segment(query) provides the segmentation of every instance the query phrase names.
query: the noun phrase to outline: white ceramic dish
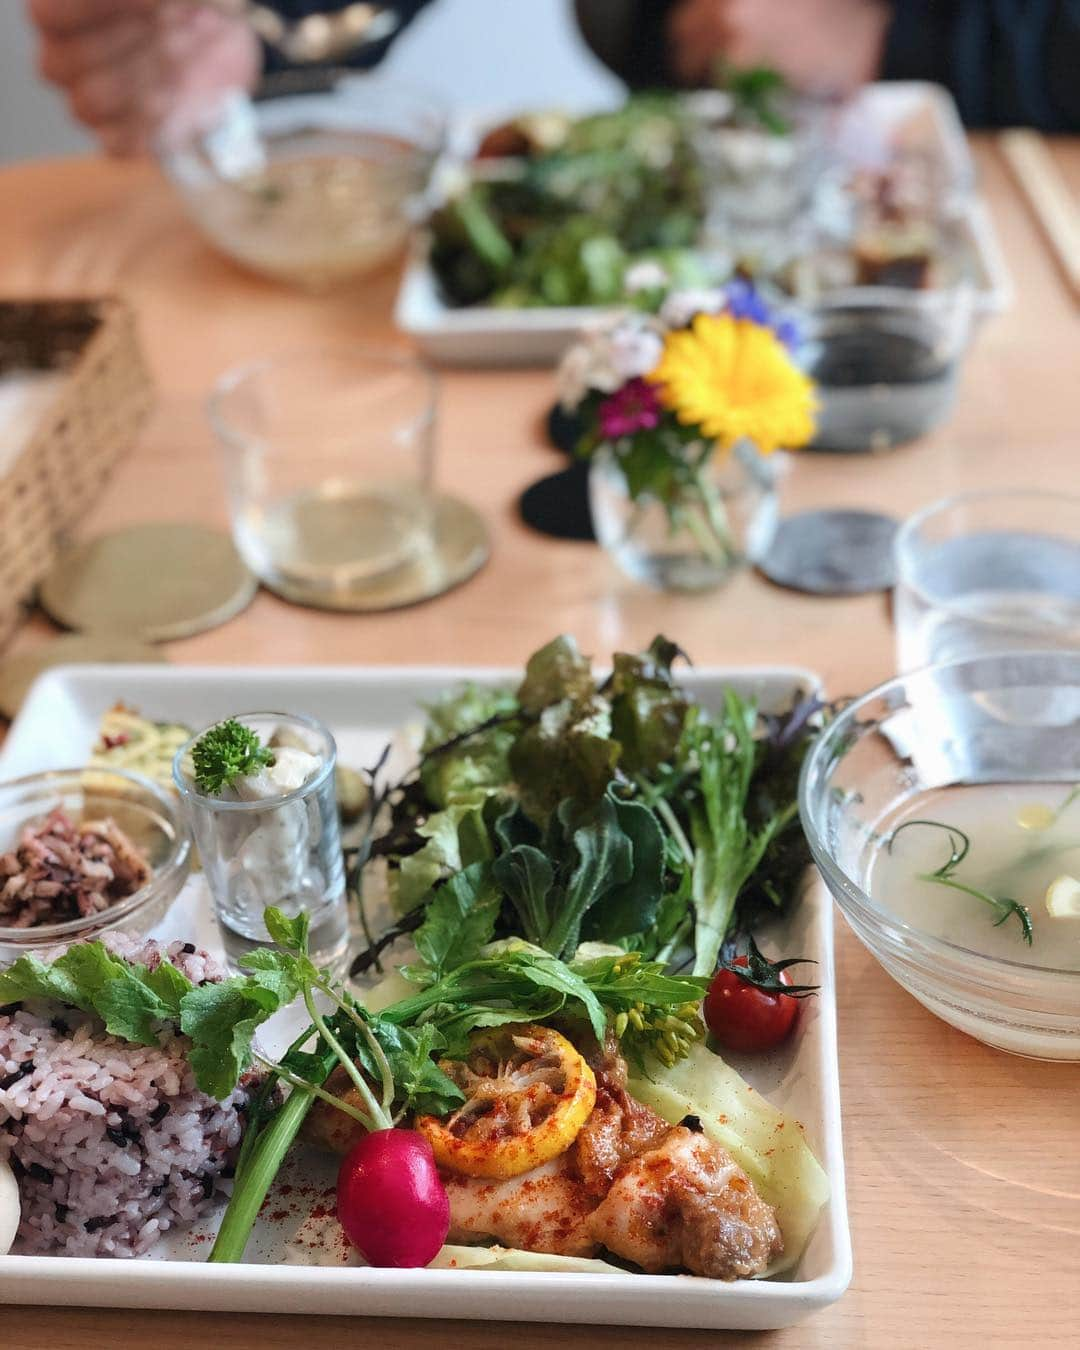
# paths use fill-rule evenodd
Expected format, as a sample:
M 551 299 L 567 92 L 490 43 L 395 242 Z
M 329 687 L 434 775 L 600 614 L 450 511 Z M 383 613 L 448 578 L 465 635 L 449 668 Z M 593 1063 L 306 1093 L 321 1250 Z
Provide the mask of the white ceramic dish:
M 431 359 L 448 365 L 552 365 L 582 326 L 597 319 L 605 311 L 595 308 L 506 309 L 486 306 L 451 308 L 443 303 L 422 246 L 406 267 L 396 302 L 395 321 Z M 958 190 L 971 189 L 976 176 L 963 127 L 950 94 L 939 86 L 922 82 L 898 82 L 869 85 L 846 112 L 839 136 L 863 159 L 874 159 L 876 150 L 898 142 L 913 150 L 921 150 L 943 167 L 945 183 Z M 975 277 L 975 305 L 978 315 L 998 314 L 1011 306 L 1013 288 L 986 204 L 977 196 L 971 196 L 961 226 L 963 246 L 970 251 Z M 486 121 L 474 115 L 461 121 L 452 131 L 451 143 L 456 153 L 469 156 Z
M 782 1053 L 737 1065 L 757 1089 L 804 1124 L 808 1139 L 830 1178 L 831 1197 L 803 1259 L 789 1279 L 727 1283 L 685 1277 L 448 1270 L 393 1271 L 342 1265 L 332 1251 L 315 1253 L 295 1242 L 299 1220 L 260 1223 L 244 1265 L 206 1265 L 212 1225 L 173 1235 L 148 1259 L 131 1261 L 21 1256 L 0 1257 L 0 1302 L 159 1308 L 550 1321 L 762 1330 L 787 1326 L 840 1298 L 851 1279 L 851 1254 L 845 1198 L 836 1044 L 831 903 L 817 884 L 775 941 L 817 961 L 822 994 L 807 1004 L 796 1041 Z M 462 679 L 513 684 L 517 672 L 434 668 L 326 668 L 260 669 L 145 666 L 55 668 L 34 685 L 0 755 L 0 776 L 84 762 L 96 737 L 100 715 L 119 698 L 151 717 L 202 725 L 247 707 L 277 707 L 316 716 L 332 728 L 343 764 L 372 764 L 393 732 L 416 718 L 418 706 Z M 794 688 L 816 688 L 816 677 L 796 668 L 693 671 L 684 681 L 707 704 L 725 683 L 755 694 L 766 709 L 788 701 Z M 216 950 L 218 944 L 201 877 L 193 877 L 155 933 L 163 937 L 184 936 Z

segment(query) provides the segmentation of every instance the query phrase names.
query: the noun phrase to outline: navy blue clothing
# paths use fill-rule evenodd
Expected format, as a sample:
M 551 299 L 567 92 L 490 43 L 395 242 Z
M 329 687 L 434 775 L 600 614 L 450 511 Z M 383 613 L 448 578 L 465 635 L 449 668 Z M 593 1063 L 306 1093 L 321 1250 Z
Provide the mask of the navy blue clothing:
M 389 48 L 409 24 L 433 0 L 396 0 L 382 7 L 395 9 L 402 16 L 398 29 L 384 40 L 360 47 L 345 63 L 356 68 L 369 68 L 376 65 L 382 60 Z M 303 18 L 312 13 L 326 13 L 345 7 L 349 0 L 263 0 L 288 20 L 293 21 Z M 269 47 L 264 47 L 264 68 L 269 74 L 290 68 L 279 53 Z
M 1080 0 L 894 0 L 880 76 L 886 79 L 927 79 L 943 84 L 953 93 L 965 123 L 973 128 L 1025 124 L 1049 131 L 1080 131 Z M 575 0 L 582 31 L 597 55 L 634 88 L 674 85 L 676 81 L 667 61 L 666 21 L 677 0 Z
M 950 88 L 965 122 L 972 126 L 1030 125 L 1045 131 L 1080 131 L 1080 0 L 896 0 L 883 63 L 886 78 L 930 78 Z

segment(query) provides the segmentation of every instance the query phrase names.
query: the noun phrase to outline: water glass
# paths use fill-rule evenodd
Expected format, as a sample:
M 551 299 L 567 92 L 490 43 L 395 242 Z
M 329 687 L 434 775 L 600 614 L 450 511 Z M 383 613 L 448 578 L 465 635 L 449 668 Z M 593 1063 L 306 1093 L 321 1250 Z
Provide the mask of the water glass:
M 935 502 L 907 520 L 897 535 L 894 610 L 899 670 L 904 671 L 963 658 L 1020 651 L 1080 649 L 1080 499 L 1053 492 L 1018 491 L 980 491 Z
M 361 604 L 366 590 L 394 573 L 421 562 L 433 547 L 431 487 L 437 385 L 433 373 L 413 355 L 358 345 L 342 345 L 292 351 L 233 370 L 221 379 L 210 398 L 209 414 L 220 445 L 235 543 L 246 564 L 268 587 L 296 602 L 348 609 L 353 598 Z
M 263 918 L 265 908 L 275 906 L 292 918 L 305 911 L 310 919 L 310 954 L 315 964 L 337 970 L 347 956 L 348 928 L 344 867 L 335 786 L 336 747 L 331 733 L 315 719 L 269 712 L 238 715 L 235 720 L 254 731 L 263 744 L 291 745 L 317 757 L 320 766 L 300 788 L 255 800 L 237 800 L 202 792 L 194 782 L 190 753 L 201 732 L 176 753 L 172 774 L 185 806 L 229 963 L 234 966 L 248 951 L 271 942 Z

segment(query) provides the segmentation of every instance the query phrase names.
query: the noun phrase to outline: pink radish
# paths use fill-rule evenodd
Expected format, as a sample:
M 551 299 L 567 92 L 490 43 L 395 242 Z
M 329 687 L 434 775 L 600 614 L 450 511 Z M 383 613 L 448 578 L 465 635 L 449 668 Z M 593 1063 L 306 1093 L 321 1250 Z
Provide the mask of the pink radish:
M 445 1242 L 450 1220 L 449 1202 L 437 1171 L 432 1149 L 426 1138 L 412 1130 L 395 1128 L 376 1131 L 361 1138 L 343 1158 L 337 1181 L 337 1216 L 351 1243 L 373 1267 L 425 1267 Z

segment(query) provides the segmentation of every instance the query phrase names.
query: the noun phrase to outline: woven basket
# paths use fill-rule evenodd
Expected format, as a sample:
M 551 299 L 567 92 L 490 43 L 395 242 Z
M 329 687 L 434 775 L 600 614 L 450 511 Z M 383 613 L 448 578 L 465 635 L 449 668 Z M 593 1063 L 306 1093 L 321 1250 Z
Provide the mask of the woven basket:
M 0 481 L 0 646 L 7 642 L 23 616 L 25 603 L 51 566 L 67 531 L 86 513 L 99 496 L 115 463 L 132 446 L 153 402 L 153 388 L 137 340 L 133 315 L 121 300 L 0 302 L 0 371 L 27 369 L 63 371 L 68 376 L 26 445 Z

